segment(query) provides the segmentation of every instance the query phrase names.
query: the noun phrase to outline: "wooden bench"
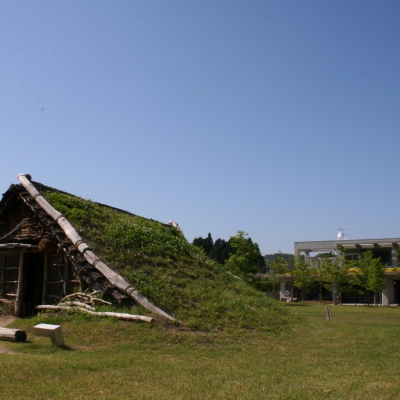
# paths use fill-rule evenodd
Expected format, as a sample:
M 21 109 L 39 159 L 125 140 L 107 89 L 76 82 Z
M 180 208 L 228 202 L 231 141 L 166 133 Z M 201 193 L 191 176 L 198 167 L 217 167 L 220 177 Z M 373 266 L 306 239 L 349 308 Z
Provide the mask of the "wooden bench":
M 35 326 L 34 327 L 34 331 L 36 336 L 40 336 L 47 337 L 51 338 L 52 345 L 63 346 L 65 346 L 65 344 L 62 332 L 61 327 L 62 326 L 58 325 L 47 324 L 42 323 Z

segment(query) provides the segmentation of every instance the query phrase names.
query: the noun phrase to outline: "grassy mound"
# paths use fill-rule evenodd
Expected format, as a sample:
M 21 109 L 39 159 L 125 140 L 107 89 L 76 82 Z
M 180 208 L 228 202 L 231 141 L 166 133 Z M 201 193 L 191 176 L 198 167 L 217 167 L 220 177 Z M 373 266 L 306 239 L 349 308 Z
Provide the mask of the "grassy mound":
M 229 273 L 205 256 L 201 249 L 190 244 L 178 230 L 164 224 L 127 213 L 77 197 L 53 191 L 44 194 L 52 205 L 70 220 L 80 234 L 90 245 L 97 255 L 103 259 L 110 267 L 122 275 L 138 289 L 141 293 L 167 312 L 173 315 L 191 329 L 196 330 L 209 331 L 231 329 L 280 330 L 286 325 L 293 322 L 295 318 L 288 308 L 283 307 L 280 303 L 268 298 Z

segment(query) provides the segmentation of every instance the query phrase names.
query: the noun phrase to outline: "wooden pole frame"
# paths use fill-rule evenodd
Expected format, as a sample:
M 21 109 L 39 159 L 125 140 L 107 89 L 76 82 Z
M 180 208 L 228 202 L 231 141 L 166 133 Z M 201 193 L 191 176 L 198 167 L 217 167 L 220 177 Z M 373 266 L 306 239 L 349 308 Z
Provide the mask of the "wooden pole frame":
M 17 317 L 21 317 L 24 293 L 24 281 L 25 277 L 24 270 L 24 252 L 20 252 L 19 267 L 19 273 L 17 290 L 17 294 L 15 306 L 15 313 Z

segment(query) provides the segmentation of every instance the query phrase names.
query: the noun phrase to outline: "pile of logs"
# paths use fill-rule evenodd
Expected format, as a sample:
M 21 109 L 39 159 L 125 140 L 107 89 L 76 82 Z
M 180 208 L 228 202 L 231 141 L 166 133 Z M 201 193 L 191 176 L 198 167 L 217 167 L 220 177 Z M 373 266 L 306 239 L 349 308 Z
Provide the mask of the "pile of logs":
M 36 306 L 36 310 L 55 310 L 59 311 L 66 310 L 78 310 L 93 315 L 105 317 L 111 317 L 124 320 L 135 321 L 140 321 L 152 323 L 154 320 L 150 317 L 124 313 L 106 312 L 96 312 L 95 307 L 96 304 L 105 305 L 111 305 L 111 303 L 99 298 L 95 297 L 96 291 L 90 294 L 84 293 L 76 293 L 66 296 L 56 305 L 40 305 Z

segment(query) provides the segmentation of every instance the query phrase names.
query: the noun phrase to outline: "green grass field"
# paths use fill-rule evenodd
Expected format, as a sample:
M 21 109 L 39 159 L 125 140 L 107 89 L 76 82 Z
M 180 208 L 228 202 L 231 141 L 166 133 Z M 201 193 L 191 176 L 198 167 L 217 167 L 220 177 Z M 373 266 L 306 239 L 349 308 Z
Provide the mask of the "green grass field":
M 216 333 L 192 332 L 166 326 L 154 326 L 110 320 L 68 316 L 47 318 L 43 316 L 15 321 L 11 326 L 26 329 L 29 343 L 0 342 L 0 399 L 7 399 L 309 399 L 400 399 L 400 308 L 337 306 L 331 306 L 333 321 L 326 321 L 324 305 L 286 305 L 306 320 L 288 328 L 282 333 L 237 331 Z M 68 348 L 64 349 L 51 346 L 49 339 L 34 337 L 32 327 L 39 322 L 61 323 Z

